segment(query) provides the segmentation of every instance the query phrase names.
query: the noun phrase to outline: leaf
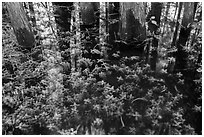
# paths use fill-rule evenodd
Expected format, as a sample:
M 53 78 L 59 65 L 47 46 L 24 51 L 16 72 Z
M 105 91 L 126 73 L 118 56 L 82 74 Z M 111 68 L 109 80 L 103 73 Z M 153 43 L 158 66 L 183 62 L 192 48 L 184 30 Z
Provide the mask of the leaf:
M 132 103 L 136 101 L 146 101 L 147 103 L 148 100 L 144 98 L 138 98 L 134 99 L 131 103 Z
M 94 54 L 101 54 L 101 52 L 99 50 L 95 49 L 91 50 L 91 53 Z
M 126 42 L 122 40 L 115 40 L 115 43 L 122 43 L 126 45 L 128 45 L 127 42 Z
M 152 20 L 151 19 L 151 23 L 157 26 L 158 26 L 156 21 Z
M 151 19 L 155 19 L 155 16 L 151 16 L 150 20 Z
M 120 57 L 120 55 L 116 53 L 113 53 L 112 56 L 116 58 Z
M 28 130 L 26 129 L 30 126 L 23 123 L 20 123 L 17 127 L 22 130 Z
M 117 77 L 118 82 L 124 81 L 122 80 L 124 79 L 120 76 L 121 77 Z
M 201 106 L 199 106 L 195 105 L 193 109 L 194 111 L 198 112 L 202 112 L 202 110 Z
M 202 68 L 200 66 L 197 70 L 197 72 L 202 73 Z
M 192 80 L 197 84 L 202 83 L 202 79 L 196 79 L 198 80 Z

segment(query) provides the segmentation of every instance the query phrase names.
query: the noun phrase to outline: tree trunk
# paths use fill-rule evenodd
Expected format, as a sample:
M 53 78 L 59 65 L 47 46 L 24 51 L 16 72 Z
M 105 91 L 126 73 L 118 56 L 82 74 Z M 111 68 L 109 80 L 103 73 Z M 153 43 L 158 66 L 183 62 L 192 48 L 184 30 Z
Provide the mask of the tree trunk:
M 106 19 L 107 21 L 106 14 L 106 8 L 107 10 L 106 5 L 106 3 L 104 2 L 100 2 L 100 17 L 99 32 L 99 37 L 100 41 L 99 41 L 101 46 L 101 50 L 103 55 L 102 55 L 106 60 L 107 58 L 107 53 L 106 44 L 107 46 L 106 42 L 108 41 L 106 41 L 107 37 L 107 32 L 106 28 L 107 28 L 106 24 L 107 26 L 106 21 L 107 23 Z
M 67 50 L 69 47 L 69 40 L 65 41 L 64 39 L 66 39 L 71 36 L 66 32 L 69 32 L 70 31 L 71 19 L 71 12 L 73 7 L 71 6 L 73 6 L 73 2 L 54 2 L 52 3 L 54 7 L 54 13 L 56 25 L 58 31 L 57 35 L 62 39 L 59 39 L 58 44 L 59 42 L 59 47 L 61 51 Z M 67 58 L 69 58 L 68 56 Z
M 82 55 L 81 48 L 81 38 L 80 23 L 80 21 L 81 23 L 79 14 L 80 12 L 80 7 L 79 2 L 74 2 L 73 5 L 74 9 L 72 10 L 71 17 L 71 25 L 70 32 L 72 32 L 73 33 L 71 38 L 70 39 L 70 43 L 71 59 L 71 68 L 72 72 L 74 72 L 78 69 L 80 69 L 80 68 L 78 64 L 78 60 L 81 59 Z
M 148 28 L 150 31 L 151 32 L 155 34 L 155 32 L 156 34 L 160 25 L 160 20 L 162 8 L 162 3 L 154 2 L 151 3 L 151 8 L 150 12 L 149 12 L 147 17 L 146 20 L 148 23 Z
M 196 1 L 195 6 L 195 10 L 198 11 L 194 14 L 196 14 L 196 18 L 195 16 L 197 22 L 200 22 L 201 20 L 202 14 L 202 10 L 199 10 L 198 4 Z M 195 31 L 192 37 L 191 38 L 191 42 L 190 46 L 192 47 L 195 42 L 196 39 L 200 32 L 201 28 L 195 28 Z
M 32 27 L 35 27 L 36 25 L 35 12 L 34 13 L 33 3 L 32 2 L 28 2 L 30 14 L 30 19 L 32 22 Z
M 135 41 L 143 41 L 146 37 L 145 20 L 145 8 L 144 3 L 140 2 L 121 2 L 120 5 L 120 12 L 121 16 L 120 23 L 120 38 L 124 40 L 130 41 L 134 40 Z
M 170 6 L 170 2 L 167 2 L 166 9 L 164 17 L 164 23 L 163 21 L 164 26 L 163 24 L 163 30 L 162 35 L 163 37 L 164 33 L 165 33 L 169 30 L 167 30 L 168 27 L 166 23 L 168 22 L 168 17 Z
M 182 8 L 183 3 L 181 2 L 180 1 L 179 6 L 177 18 L 176 26 L 173 36 L 173 41 L 172 39 L 171 47 L 174 47 L 175 46 L 178 33 L 179 25 L 180 16 Z
M 29 50 L 34 47 L 35 39 L 34 40 L 34 35 L 28 20 L 25 12 L 23 8 L 23 7 L 22 3 L 18 2 L 8 2 L 7 5 L 8 12 L 10 17 L 12 27 L 13 27 L 15 35 L 16 35 L 17 40 L 19 44 L 20 45 L 21 45 L 23 49 L 27 49 Z
M 75 2 L 74 4 L 75 14 L 75 21 L 76 35 L 76 43 L 77 51 L 77 55 L 78 61 L 81 57 L 81 32 L 80 27 L 81 23 L 80 14 L 80 3 L 79 2 Z
M 114 44 L 114 41 L 118 39 L 119 39 L 119 34 L 118 36 L 119 28 L 119 2 L 109 2 L 108 9 L 108 33 L 109 33 L 108 42 L 110 44 Z
M 73 3 L 74 2 L 54 2 L 52 3 L 53 5 L 55 10 L 54 10 L 56 25 L 57 23 L 57 29 L 59 29 L 59 31 L 64 31 L 62 32 L 68 31 L 70 30 L 71 20 L 71 14 Z
M 176 9 L 175 7 L 174 19 L 175 19 L 178 7 L 178 3 L 177 1 L 175 5 Z
M 84 25 L 94 25 L 92 24 L 96 23 L 97 18 L 96 15 L 95 11 L 97 11 L 99 4 L 100 3 L 94 2 L 82 2 L 80 3 L 81 9 L 81 15 L 82 21 Z
M 100 6 L 99 2 L 82 2 L 80 3 L 81 11 L 81 21 L 82 19 L 81 30 L 83 31 L 87 31 L 87 29 L 90 29 L 95 27 L 99 28 L 99 12 L 100 14 L 99 7 Z
M 176 59 L 175 70 L 176 68 L 179 72 L 180 71 L 186 68 L 187 64 L 188 53 L 185 50 L 186 43 L 188 39 L 188 38 L 190 35 L 191 27 L 191 23 L 193 23 L 195 13 L 194 12 L 194 3 L 192 2 L 185 2 L 184 5 L 184 12 L 181 26 L 179 38 L 177 45 L 177 52 Z
M 73 37 L 74 35 L 73 33 L 70 38 L 70 57 L 71 61 L 70 59 L 71 65 L 71 71 L 72 73 L 75 72 L 76 68 L 76 58 L 75 54 L 76 56 L 75 49 L 75 38 Z M 74 20 L 75 14 L 74 10 L 72 10 L 71 15 L 71 21 L 70 32 L 74 33 L 75 25 L 74 24 Z
M 158 43 L 158 39 L 153 35 L 158 35 L 158 29 L 160 25 L 160 20 L 162 8 L 162 3 L 154 2 L 152 3 L 151 4 L 151 9 L 148 15 L 146 21 L 147 19 L 148 24 L 148 28 L 152 34 L 153 36 L 152 43 L 152 47 L 150 62 L 151 69 L 155 71 L 156 69 L 157 58 L 158 54 L 157 53 Z

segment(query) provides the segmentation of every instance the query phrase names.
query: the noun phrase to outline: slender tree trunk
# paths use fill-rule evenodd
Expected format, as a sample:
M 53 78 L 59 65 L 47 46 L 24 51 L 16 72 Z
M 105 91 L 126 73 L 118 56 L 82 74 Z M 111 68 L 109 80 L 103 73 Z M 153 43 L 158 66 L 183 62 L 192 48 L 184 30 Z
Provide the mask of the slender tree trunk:
M 99 28 L 99 32 L 100 36 L 99 34 L 101 48 L 102 52 L 104 58 L 107 59 L 107 50 L 106 46 L 107 44 L 106 45 L 107 40 L 106 42 L 107 37 L 107 33 L 106 28 L 107 28 L 106 24 L 107 26 L 106 22 L 107 18 L 106 17 L 106 3 L 104 2 L 100 2 L 100 21 Z
M 15 35 L 16 35 L 17 40 L 19 44 L 20 45 L 21 45 L 23 49 L 29 49 L 29 50 L 33 47 L 35 42 L 34 35 L 28 20 L 25 12 L 23 8 L 23 7 L 22 3 L 18 2 L 8 2 L 7 5 L 8 12 L 10 17 L 12 27 L 13 27 Z
M 185 50 L 186 43 L 188 39 L 189 35 L 190 37 L 191 27 L 191 23 L 193 23 L 195 13 L 194 12 L 194 3 L 192 2 L 185 2 L 184 5 L 184 13 L 181 26 L 179 38 L 177 45 L 177 51 L 176 60 L 175 69 L 178 69 L 180 71 L 186 68 L 187 64 L 188 53 Z
M 81 42 L 81 32 L 80 27 L 81 23 L 80 14 L 80 4 L 79 2 L 75 2 L 74 4 L 75 12 L 75 21 L 76 35 L 75 42 L 76 40 L 76 55 L 74 56 L 77 56 L 77 61 L 76 59 L 77 64 L 76 65 L 79 72 L 81 70 L 79 70 L 80 68 L 78 63 L 78 59 L 79 61 L 82 57 L 82 53 L 81 49 L 82 51 Z
M 76 68 L 76 57 L 75 54 L 76 56 L 75 50 L 76 52 L 75 47 L 75 41 L 74 34 L 72 34 L 70 40 L 70 51 L 71 65 L 71 71 L 72 73 L 75 72 Z M 71 15 L 71 21 L 70 32 L 74 33 L 75 25 L 74 24 L 74 20 L 75 14 L 74 10 L 72 10 Z
M 175 30 L 173 35 L 173 39 L 171 45 L 171 47 L 174 47 L 175 46 L 178 34 L 179 24 L 180 16 L 182 8 L 183 3 L 181 2 L 180 1 L 179 6 L 178 12 L 176 25 Z
M 170 2 L 167 2 L 165 14 L 164 19 L 163 31 L 162 35 L 163 37 L 163 34 L 167 32 L 167 27 L 169 26 L 166 26 L 166 24 L 168 20 L 167 21 L 170 7 Z
M 196 22 L 199 23 L 201 21 L 202 17 L 202 10 L 198 8 L 200 8 L 197 2 L 195 4 L 195 10 L 194 8 L 196 17 L 194 18 L 196 18 Z M 195 42 L 196 39 L 200 32 L 201 28 L 195 28 L 195 31 L 191 39 L 191 43 L 190 46 L 192 47 Z
M 178 3 L 177 1 L 175 5 L 176 9 L 175 7 L 174 19 L 175 19 L 178 7 Z
M 120 5 L 120 12 L 121 16 L 120 23 L 120 38 L 124 40 L 130 41 L 134 40 L 135 41 L 143 41 L 146 37 L 145 19 L 145 8 L 144 3 L 140 2 L 121 2 Z
M 157 56 L 158 56 L 157 52 L 158 44 L 158 40 L 154 35 L 158 35 L 158 32 L 157 32 L 160 25 L 160 20 L 162 8 L 162 3 L 153 2 L 152 4 L 151 2 L 151 9 L 148 15 L 146 21 L 147 19 L 148 24 L 148 28 L 153 35 L 152 44 L 152 47 L 150 62 L 151 69 L 155 71 L 156 70 Z M 156 25 L 155 23 L 156 21 Z
M 76 2 L 73 4 L 74 10 L 72 10 L 71 17 L 71 26 L 70 31 L 73 33 L 71 38 L 70 41 L 71 60 L 71 68 L 72 72 L 75 72 L 79 66 L 77 62 L 81 57 L 82 56 L 81 47 L 81 38 L 80 23 L 80 21 L 81 23 L 79 14 L 80 12 L 80 7 L 79 2 Z
M 28 2 L 30 14 L 30 18 L 32 22 L 32 27 L 35 27 L 36 25 L 35 12 L 34 13 L 33 3 L 32 2 Z
M 149 64 L 150 62 L 150 47 L 152 47 L 152 39 L 149 39 L 147 45 L 145 57 L 145 63 Z
M 109 33 L 108 42 L 110 44 L 114 44 L 114 41 L 118 39 L 119 39 L 119 34 L 118 36 L 119 28 L 119 2 L 109 2 L 108 9 L 108 33 Z

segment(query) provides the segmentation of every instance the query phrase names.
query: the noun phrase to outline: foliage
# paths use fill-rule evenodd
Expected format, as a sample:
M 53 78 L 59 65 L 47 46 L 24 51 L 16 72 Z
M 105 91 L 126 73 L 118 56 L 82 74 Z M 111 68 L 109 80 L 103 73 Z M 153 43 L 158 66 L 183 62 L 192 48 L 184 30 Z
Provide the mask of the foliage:
M 201 112 L 201 93 L 202 89 L 201 66 L 201 62 L 196 62 L 196 58 L 202 53 L 195 52 L 200 48 L 201 37 L 195 38 L 193 49 L 189 51 L 189 68 L 195 67 L 197 71 L 196 76 L 192 80 L 197 87 L 192 91 L 196 94 L 190 94 L 190 89 L 187 90 L 184 76 L 180 73 L 167 73 L 166 68 L 161 72 L 153 72 L 148 64 L 144 63 L 144 58 L 136 56 L 127 56 L 118 48 L 111 51 L 109 56 L 113 56 L 113 58 L 106 60 L 101 57 L 103 56 L 98 43 L 97 26 L 92 27 L 82 32 L 82 58 L 78 60 L 78 68 L 82 71 L 70 73 L 69 56 L 69 47 L 61 51 L 61 55 L 63 58 L 63 62 L 57 62 L 62 68 L 61 72 L 63 77 L 63 88 L 59 85 L 53 88 L 48 76 L 49 66 L 49 62 L 43 53 L 42 48 L 48 45 L 37 45 L 31 52 L 23 51 L 19 47 L 8 21 L 2 27 L 3 44 L 2 77 L 3 86 L 2 91 L 2 134 L 51 134 L 69 135 L 82 134 L 111 134 L 147 135 L 169 134 L 173 135 L 188 134 L 195 134 L 194 123 L 187 112 L 193 110 L 191 114 L 195 115 Z M 186 101 L 190 98 L 193 100 L 200 100 L 195 104 L 187 104 Z M 73 34 L 69 34 L 60 40 L 67 42 Z M 53 43 L 54 46 L 67 46 L 57 43 Z M 107 47 L 111 48 L 113 46 L 105 43 Z M 121 41 L 119 47 L 126 41 Z M 62 32 L 63 34 L 69 32 Z

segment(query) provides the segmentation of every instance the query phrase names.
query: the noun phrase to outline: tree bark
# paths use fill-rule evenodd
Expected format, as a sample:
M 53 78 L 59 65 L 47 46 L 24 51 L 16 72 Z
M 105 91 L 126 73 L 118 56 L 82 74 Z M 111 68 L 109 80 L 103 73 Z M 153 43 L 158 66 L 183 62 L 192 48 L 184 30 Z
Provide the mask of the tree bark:
M 75 45 L 75 38 L 73 37 L 74 35 L 74 33 L 72 37 L 71 35 L 70 42 L 70 57 L 71 61 L 70 59 L 71 67 L 71 71 L 72 73 L 75 72 L 76 68 L 76 60 Z M 71 21 L 70 32 L 75 33 L 73 32 L 74 30 L 74 26 L 75 28 L 74 21 L 75 14 L 74 10 L 72 10 L 71 15 Z
M 170 6 L 170 2 L 167 2 L 165 14 L 164 19 L 163 25 L 164 23 L 163 28 L 162 37 L 164 34 L 167 30 L 168 25 L 167 27 L 166 24 L 168 21 L 168 17 Z
M 120 5 L 120 12 L 121 16 L 120 21 L 120 38 L 124 40 L 130 41 L 134 40 L 139 41 L 143 41 L 146 37 L 145 20 L 145 8 L 144 3 L 140 2 L 121 2 Z
M 118 39 L 119 39 L 119 34 L 118 36 L 119 28 L 119 13 L 120 15 L 119 10 L 119 2 L 109 2 L 108 9 L 108 33 L 109 33 L 108 42 L 110 44 L 114 44 L 114 41 Z
M 146 20 L 148 23 L 148 30 L 150 30 L 150 32 L 155 33 L 153 34 L 157 33 L 157 31 L 160 25 L 160 20 L 162 8 L 162 3 L 154 2 L 151 3 L 151 8 L 150 12 L 149 12 L 147 17 Z
M 194 13 L 198 16 L 195 17 L 197 22 L 197 23 L 201 21 L 202 14 L 202 10 L 197 9 L 200 7 L 198 7 L 198 3 L 196 1 L 195 5 L 195 9 L 194 9 L 196 13 Z M 199 34 L 199 33 L 201 29 L 199 28 L 195 28 L 195 31 L 191 38 L 191 40 L 190 44 L 191 42 L 190 46 L 192 47 L 195 42 L 196 39 Z
M 194 3 L 192 2 L 185 2 L 184 5 L 184 12 L 182 21 L 181 26 L 180 33 L 177 45 L 177 51 L 176 60 L 175 69 L 179 70 L 180 71 L 186 68 L 187 62 L 188 54 L 185 50 L 186 43 L 188 39 L 189 35 L 190 37 L 191 27 L 191 23 L 193 23 L 194 17 Z
M 35 39 L 34 40 L 34 35 L 26 15 L 25 11 L 24 11 L 22 3 L 18 2 L 10 2 L 6 3 L 7 7 L 11 22 L 11 24 L 14 30 L 14 32 L 16 36 L 17 40 L 19 44 L 20 45 L 21 45 L 23 49 L 27 49 L 29 50 L 34 47 Z
M 178 3 L 177 1 L 175 5 L 176 9 L 175 7 L 174 19 L 175 19 L 178 7 Z
M 179 7 L 178 11 L 177 20 L 176 27 L 173 35 L 173 39 L 171 45 L 171 47 L 174 47 L 176 43 L 176 41 L 178 34 L 179 24 L 180 16 L 182 8 L 183 3 L 181 3 L 183 2 L 179 3 Z
M 100 41 L 99 41 L 101 46 L 101 50 L 104 58 L 107 59 L 108 55 L 107 57 L 107 50 L 106 46 L 107 44 L 106 45 L 107 40 L 106 42 L 107 38 L 107 29 L 106 31 L 107 26 L 105 25 L 107 25 L 106 21 L 107 23 L 106 19 L 107 21 L 106 14 L 106 8 L 107 10 L 106 5 L 106 3 L 104 2 L 100 2 L 100 17 L 99 32 L 100 35 L 99 36 Z
M 158 39 L 153 35 L 158 35 L 158 29 L 160 26 L 160 20 L 162 8 L 162 3 L 154 2 L 152 3 L 151 4 L 151 9 L 148 15 L 146 21 L 147 19 L 148 24 L 148 28 L 152 34 L 153 36 L 152 42 L 152 46 L 151 50 L 152 49 L 151 53 L 150 64 L 151 69 L 155 71 L 156 69 L 157 58 L 158 54 L 157 52 L 158 44 Z
M 82 19 L 81 30 L 83 31 L 87 31 L 87 29 L 90 29 L 95 27 L 99 28 L 99 12 L 100 14 L 99 7 L 100 6 L 99 2 L 82 2 L 80 3 L 81 13 L 81 21 Z
M 70 30 L 71 20 L 71 14 L 73 3 L 74 2 L 53 2 L 52 4 L 54 5 L 54 9 L 56 10 L 54 10 L 56 25 L 57 23 L 57 29 L 59 29 L 59 31 L 68 31 Z
M 95 11 L 96 12 L 99 6 L 99 3 L 97 2 L 82 2 L 80 3 L 81 9 L 81 16 L 83 24 L 88 25 L 94 25 L 92 24 L 96 23 L 97 19 L 96 15 Z
M 74 4 L 75 12 L 75 22 L 76 34 L 76 38 L 77 52 L 78 59 L 82 58 L 81 57 L 81 32 L 80 27 L 81 23 L 80 14 L 80 3 L 79 2 L 75 2 Z
M 73 33 L 71 38 L 70 39 L 70 45 L 71 61 L 71 68 L 72 72 L 74 72 L 78 69 L 80 69 L 79 65 L 78 64 L 78 60 L 81 59 L 82 55 L 81 46 L 81 38 L 80 23 L 81 23 L 79 14 L 80 12 L 80 7 L 79 2 L 74 2 L 73 5 L 74 9 L 72 10 L 71 17 L 71 26 L 70 31 Z
M 32 15 L 30 15 L 30 19 L 32 22 L 32 27 L 35 27 L 36 25 L 35 12 L 34 13 L 33 3 L 32 2 L 28 2 L 30 14 Z

